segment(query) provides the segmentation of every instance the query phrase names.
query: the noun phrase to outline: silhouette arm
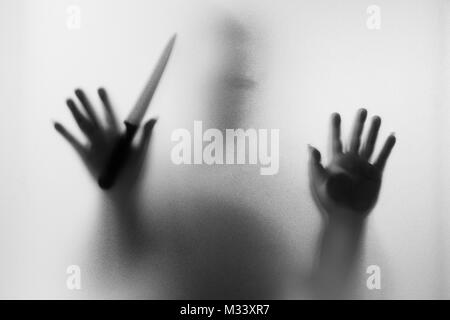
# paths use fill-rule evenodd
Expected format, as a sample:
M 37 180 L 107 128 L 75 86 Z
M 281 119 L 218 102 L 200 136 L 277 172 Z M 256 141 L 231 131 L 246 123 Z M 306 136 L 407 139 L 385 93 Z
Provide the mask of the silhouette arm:
M 324 167 L 321 163 L 321 153 L 313 147 L 309 146 L 310 155 L 309 166 L 309 172 L 311 192 L 318 208 L 324 218 L 324 227 L 320 238 L 318 260 L 313 276 L 313 281 L 317 295 L 328 298 L 345 296 L 347 286 L 351 279 L 352 270 L 357 259 L 364 233 L 366 218 L 376 204 L 380 190 L 382 174 L 387 160 L 396 142 L 396 137 L 392 133 L 387 139 L 377 159 L 372 164 L 370 161 L 375 145 L 381 122 L 381 118 L 374 116 L 365 142 L 362 146 L 361 137 L 367 115 L 366 109 L 361 109 L 357 114 L 348 146 L 345 151 L 340 137 L 340 128 L 341 120 L 339 114 L 333 114 L 331 118 L 332 157 L 328 166 Z

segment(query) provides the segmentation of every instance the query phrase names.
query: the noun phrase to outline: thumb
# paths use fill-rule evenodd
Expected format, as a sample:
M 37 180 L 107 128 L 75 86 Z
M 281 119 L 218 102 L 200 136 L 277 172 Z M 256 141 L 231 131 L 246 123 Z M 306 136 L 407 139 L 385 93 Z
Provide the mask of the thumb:
M 326 177 L 326 172 L 324 168 L 321 163 L 321 155 L 319 151 L 315 148 L 310 145 L 308 145 L 308 149 L 310 154 L 309 159 L 309 172 L 310 178 L 312 183 L 319 183 L 325 181 Z

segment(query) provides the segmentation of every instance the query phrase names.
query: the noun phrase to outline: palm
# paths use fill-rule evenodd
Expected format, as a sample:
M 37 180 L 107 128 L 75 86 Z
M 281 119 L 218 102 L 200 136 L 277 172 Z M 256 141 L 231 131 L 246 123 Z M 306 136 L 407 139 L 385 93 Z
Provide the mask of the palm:
M 351 212 L 361 214 L 368 214 L 376 203 L 381 185 L 382 172 L 388 157 L 395 143 L 395 138 L 392 134 L 387 140 L 378 158 L 373 164 L 369 161 L 374 149 L 381 121 L 380 117 L 374 117 L 365 144 L 360 148 L 360 142 L 367 111 L 363 109 L 358 113 L 350 141 L 348 151 L 344 152 L 340 138 L 340 117 L 337 113 L 332 116 L 332 159 L 329 165 L 324 168 L 320 163 L 320 154 L 318 150 L 311 147 L 310 175 L 312 192 L 318 205 L 327 213 L 338 212 Z
M 110 156 L 112 150 L 122 133 L 119 127 L 115 114 L 105 90 L 99 88 L 98 93 L 105 109 L 105 124 L 100 120 L 91 104 L 82 90 L 78 89 L 74 92 L 85 110 L 84 114 L 80 111 L 72 99 L 67 99 L 67 105 L 80 129 L 88 140 L 88 144 L 83 144 L 76 139 L 64 126 L 59 123 L 55 123 L 55 128 L 74 148 L 82 158 L 88 170 L 94 179 L 97 179 L 100 173 L 104 168 Z M 155 123 L 155 119 L 151 119 L 144 127 L 143 138 L 140 144 L 132 149 L 131 155 L 124 169 L 124 173 L 122 177 L 120 185 L 125 191 L 135 184 L 149 140 L 152 128 Z

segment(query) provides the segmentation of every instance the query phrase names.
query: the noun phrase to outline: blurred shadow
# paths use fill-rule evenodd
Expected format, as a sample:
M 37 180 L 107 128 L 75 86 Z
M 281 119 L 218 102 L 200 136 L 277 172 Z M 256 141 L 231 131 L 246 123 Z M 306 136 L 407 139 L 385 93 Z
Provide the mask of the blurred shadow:
M 279 251 L 269 223 L 259 219 L 262 215 L 241 204 L 243 199 L 222 199 L 218 194 L 210 195 L 207 189 L 201 194 L 195 199 L 191 199 L 194 203 L 193 208 L 184 205 L 185 211 L 170 215 L 182 217 L 184 225 L 182 230 L 178 230 L 171 238 L 172 246 L 173 276 L 178 285 L 172 297 L 179 299 L 272 299 L 278 297 L 280 287 L 277 264 Z M 209 126 L 220 130 L 245 127 L 250 114 L 249 97 L 256 84 L 249 76 L 252 61 L 252 37 L 249 31 L 240 21 L 229 15 L 224 15 L 213 31 L 220 57 L 218 69 L 211 80 L 209 94 L 209 108 L 206 112 Z M 215 168 L 205 166 L 206 174 Z
M 176 244 L 174 255 L 174 276 L 179 285 L 179 291 L 173 293 L 173 297 L 179 299 L 273 299 L 279 296 L 280 284 L 278 262 L 277 256 L 280 252 L 273 238 L 273 227 L 270 223 L 259 218 L 259 214 L 247 208 L 232 203 L 216 196 L 205 198 L 197 198 L 195 210 L 182 213 L 189 222 L 189 226 L 185 232 L 175 235 L 173 240 Z
M 261 215 L 244 206 L 236 203 L 236 199 L 221 199 L 219 195 L 204 196 L 208 190 L 192 199 L 194 209 L 184 206 L 184 211 L 172 213 L 170 204 L 157 215 L 169 216 L 173 218 L 162 232 L 160 227 L 156 225 L 157 232 L 145 223 L 146 217 L 153 214 L 138 199 L 141 181 L 129 188 L 110 192 L 102 205 L 104 213 L 99 233 L 102 243 L 99 254 L 102 274 L 108 276 L 107 281 L 118 276 L 131 277 L 128 273 L 133 272 L 133 266 L 141 262 L 147 272 L 152 272 L 151 261 L 143 258 L 151 256 L 156 244 L 155 239 L 161 244 L 153 258 L 161 260 L 158 264 L 163 264 L 167 278 L 160 281 L 169 284 L 168 298 L 187 299 L 273 299 L 279 297 L 280 281 L 277 255 L 281 252 L 272 236 L 275 234 L 270 223 L 259 218 Z M 228 17 L 218 26 L 223 52 L 223 63 L 212 85 L 211 106 L 208 112 L 212 121 L 211 126 L 221 129 L 241 127 L 248 115 L 247 102 L 248 94 L 255 87 L 255 82 L 247 76 L 249 61 L 249 43 L 250 35 L 238 21 Z M 137 175 L 130 173 L 124 179 L 140 179 L 146 175 L 140 170 Z M 153 296 L 155 288 L 148 287 L 148 298 Z M 181 217 L 180 221 L 174 221 L 175 217 Z M 167 195 L 172 198 L 176 201 L 175 195 Z M 179 223 L 185 226 L 180 230 Z
M 210 108 L 209 112 L 213 127 L 222 129 L 227 128 L 237 128 L 243 125 L 246 119 L 250 114 L 250 109 L 247 102 L 249 95 L 256 85 L 256 80 L 249 78 L 252 47 L 251 40 L 252 38 L 250 33 L 244 25 L 233 17 L 227 16 L 218 25 L 215 34 L 221 57 L 221 63 L 212 81 L 212 88 L 210 96 Z

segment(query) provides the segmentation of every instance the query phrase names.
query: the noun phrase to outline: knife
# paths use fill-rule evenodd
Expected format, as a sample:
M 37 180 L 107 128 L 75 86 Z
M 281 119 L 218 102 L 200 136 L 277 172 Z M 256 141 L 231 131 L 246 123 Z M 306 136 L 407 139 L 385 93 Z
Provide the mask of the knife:
M 176 34 L 171 37 L 159 59 L 153 72 L 146 84 L 134 107 L 124 122 L 125 126 L 125 132 L 120 136 L 118 141 L 115 146 L 114 146 L 103 171 L 99 174 L 98 183 L 102 189 L 107 189 L 111 188 L 129 156 L 133 139 L 148 108 L 152 98 L 156 90 L 169 59 L 176 39 Z

